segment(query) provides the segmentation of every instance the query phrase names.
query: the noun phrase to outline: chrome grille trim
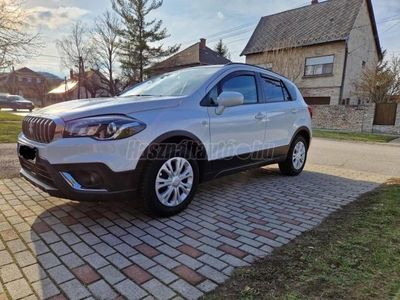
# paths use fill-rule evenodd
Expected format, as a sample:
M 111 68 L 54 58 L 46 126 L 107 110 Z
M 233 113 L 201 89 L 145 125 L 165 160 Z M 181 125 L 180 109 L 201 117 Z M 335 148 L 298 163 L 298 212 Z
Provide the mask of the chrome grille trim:
M 62 135 L 64 128 L 64 123 L 62 119 L 58 117 L 50 116 L 36 116 L 28 115 L 23 119 L 22 124 L 22 131 L 26 138 L 34 141 L 47 144 L 62 137 Z

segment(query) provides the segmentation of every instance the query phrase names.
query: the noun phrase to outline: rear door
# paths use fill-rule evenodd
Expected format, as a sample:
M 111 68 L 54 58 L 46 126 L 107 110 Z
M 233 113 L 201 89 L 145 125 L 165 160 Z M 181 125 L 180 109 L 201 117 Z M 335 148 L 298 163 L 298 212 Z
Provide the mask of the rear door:
M 270 148 L 274 148 L 274 156 L 286 155 L 290 142 L 295 130 L 295 125 L 300 112 L 297 102 L 293 100 L 282 80 L 272 77 L 264 75 L 261 75 L 261 82 L 263 94 L 263 99 L 266 103 L 267 119 L 265 138 L 266 145 Z

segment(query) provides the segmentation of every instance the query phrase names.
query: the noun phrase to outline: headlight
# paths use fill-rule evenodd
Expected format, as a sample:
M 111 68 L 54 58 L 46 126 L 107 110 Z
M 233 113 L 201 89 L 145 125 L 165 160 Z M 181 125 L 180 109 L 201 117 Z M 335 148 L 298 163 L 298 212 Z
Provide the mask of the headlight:
M 145 129 L 146 125 L 135 119 L 122 116 L 102 116 L 100 117 L 93 117 L 74 120 L 67 122 L 66 123 L 63 135 L 64 138 L 77 137 L 90 137 L 99 140 L 111 140 L 127 138 L 136 134 Z

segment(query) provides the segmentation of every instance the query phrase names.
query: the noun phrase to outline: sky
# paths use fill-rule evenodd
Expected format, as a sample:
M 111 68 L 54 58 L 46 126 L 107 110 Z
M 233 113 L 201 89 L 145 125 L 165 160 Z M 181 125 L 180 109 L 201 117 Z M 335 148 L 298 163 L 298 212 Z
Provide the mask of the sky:
M 280 0 L 203 0 L 199 1 L 179 0 L 164 0 L 163 5 L 150 13 L 149 18 L 156 18 L 163 21 L 163 25 L 171 36 L 161 42 L 166 46 L 180 44 L 183 49 L 195 43 L 201 38 L 206 38 L 208 47 L 213 48 L 220 38 L 226 43 L 231 54 L 231 61 L 244 62 L 246 57 L 240 57 L 240 53 L 244 48 L 261 17 L 302 6 L 310 5 L 311 1 L 301 0 L 284 1 Z M 107 10 L 112 10 L 110 0 L 26 0 L 25 7 L 29 13 L 29 22 L 34 30 L 40 30 L 42 34 L 42 40 L 45 44 L 41 56 L 28 59 L 19 67 L 25 66 L 36 71 L 47 71 L 62 77 L 67 76 L 68 70 L 61 68 L 59 54 L 55 45 L 55 41 L 63 36 L 68 35 L 74 22 L 83 21 L 89 29 L 93 24 L 94 20 Z M 388 51 L 388 55 L 400 55 L 400 0 L 372 0 L 381 46 Z

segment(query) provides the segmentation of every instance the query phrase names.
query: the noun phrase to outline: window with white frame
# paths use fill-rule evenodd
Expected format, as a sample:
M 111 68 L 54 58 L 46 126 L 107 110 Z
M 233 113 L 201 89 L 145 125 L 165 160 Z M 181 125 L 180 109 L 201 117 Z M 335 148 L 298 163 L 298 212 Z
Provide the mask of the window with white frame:
M 27 82 L 30 82 L 28 83 L 32 82 L 32 78 L 31 77 L 27 77 Z
M 41 79 L 42 78 L 37 78 L 36 81 L 39 85 L 42 81 L 41 80 Z
M 308 76 L 329 75 L 333 73 L 333 71 L 334 55 L 328 55 L 330 56 L 325 56 L 309 58 L 306 58 L 305 73 L 303 75 Z

